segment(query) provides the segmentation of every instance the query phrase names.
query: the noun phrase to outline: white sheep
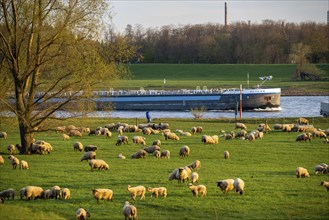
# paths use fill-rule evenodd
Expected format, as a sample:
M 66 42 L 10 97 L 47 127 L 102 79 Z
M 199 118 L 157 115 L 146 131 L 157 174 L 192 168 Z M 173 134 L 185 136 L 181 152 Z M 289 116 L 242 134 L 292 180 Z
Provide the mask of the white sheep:
M 109 165 L 103 160 L 99 159 L 91 159 L 93 160 L 89 160 L 89 164 L 91 168 L 91 171 L 95 170 L 93 169 L 103 170 L 107 170 L 109 169 Z
M 158 159 L 161 157 L 161 152 L 158 150 L 157 150 L 153 152 L 153 156 Z
M 0 154 L 0 165 L 3 165 L 5 161 L 4 160 L 2 156 Z
M 296 141 L 298 142 L 302 141 L 306 142 L 308 140 L 310 143 L 311 139 L 311 134 L 309 133 L 302 133 L 304 134 L 300 134 L 296 137 Z
M 4 199 L 6 198 L 14 200 L 15 194 L 15 190 L 11 188 L 10 189 L 4 190 L 0 192 L 0 197 L 4 198 Z
M 192 182 L 193 183 L 198 182 L 199 176 L 199 174 L 195 172 L 193 172 L 192 174 L 191 172 L 190 178 Z
M 135 206 L 131 205 L 130 205 L 128 201 L 125 201 L 125 202 L 122 212 L 125 217 L 125 220 L 129 219 L 133 219 L 137 220 L 137 208 Z
M 66 200 L 70 199 L 71 194 L 69 188 L 63 188 L 61 194 L 62 192 L 62 199 Z
M 239 130 L 236 134 L 236 138 L 239 138 L 246 137 L 247 133 L 247 131 L 243 129 L 244 130 Z
M 78 151 L 77 150 L 81 152 L 83 148 L 83 144 L 80 142 L 75 142 L 74 144 L 73 142 L 73 147 L 74 151 Z
M 147 191 L 148 189 L 148 192 L 152 193 L 151 194 L 151 198 L 153 195 L 157 197 L 159 196 L 163 196 L 166 197 L 167 195 L 167 189 L 164 187 L 158 187 L 156 188 L 148 187 Z
M 0 139 L 6 139 L 8 136 L 6 132 L 0 132 Z
M 43 194 L 44 196 L 44 191 L 41 187 L 35 186 L 27 186 L 23 192 L 22 191 L 21 198 L 23 193 L 25 195 L 27 200 L 39 198 L 43 198 L 44 197 Z
M 229 159 L 229 157 L 230 155 L 228 151 L 224 151 L 224 159 Z
M 86 145 L 84 148 L 85 153 L 86 152 L 91 151 L 97 151 L 98 147 L 93 145 Z
M 14 154 L 16 151 L 15 145 L 11 144 L 10 143 L 7 147 L 7 149 L 9 153 L 10 154 Z
M 302 178 L 304 177 L 308 177 L 310 176 L 309 173 L 306 168 L 301 167 L 297 167 L 296 169 L 296 173 L 295 171 L 297 178 L 302 177 Z
M 74 137 L 72 136 L 78 137 L 82 137 L 82 134 L 79 130 L 73 129 L 69 131 L 69 136 Z
M 321 186 L 325 187 L 327 190 L 328 192 L 329 190 L 329 182 L 325 181 L 322 181 L 321 184 Z
M 147 154 L 148 153 L 144 150 L 142 149 L 138 151 L 132 155 L 131 154 L 131 158 L 137 159 L 142 158 L 144 158 Z
M 221 189 L 224 194 L 225 192 L 225 194 L 234 189 L 234 179 L 227 179 L 223 180 L 219 180 L 217 183 L 217 186 Z
M 86 217 L 90 217 L 91 216 L 89 212 L 90 211 L 87 211 L 83 208 L 79 208 L 76 212 L 76 218 L 79 220 L 85 220 L 88 218 Z
M 274 130 L 282 130 L 283 129 L 283 125 L 281 124 L 274 124 L 273 126 Z
M 81 161 L 86 160 L 96 159 L 96 152 L 92 151 L 87 151 L 89 152 L 85 152 L 81 159 Z
M 57 186 L 53 186 L 51 190 L 52 194 L 52 195 L 55 199 L 59 199 L 61 196 L 61 188 L 60 187 L 56 185 Z
M 16 169 L 17 165 L 19 165 L 20 162 L 19 159 L 12 155 L 11 154 L 8 158 L 10 159 L 11 163 L 11 164 L 13 167 L 13 169 Z
M 241 123 L 236 123 L 235 125 L 235 129 L 242 129 L 247 130 L 247 126 L 245 124 Z
M 132 139 L 133 144 L 139 144 L 146 145 L 145 139 L 146 141 L 145 137 L 139 136 L 134 136 Z
M 66 134 L 63 133 L 62 135 L 62 139 L 65 140 L 69 140 L 70 138 L 70 136 Z
M 188 165 L 187 165 L 190 169 L 194 169 L 199 170 L 201 168 L 201 164 L 200 160 L 195 160 L 195 161 Z
M 48 189 L 44 191 L 43 196 L 44 199 L 49 199 L 54 198 L 54 197 L 51 190 L 49 189 Z
M 188 187 L 191 191 L 194 196 L 198 197 L 199 194 L 203 195 L 201 196 L 206 196 L 207 190 L 206 191 L 206 186 L 204 185 L 200 185 L 194 186 L 191 182 L 190 184 L 189 182 Z
M 156 145 L 160 147 L 161 147 L 161 141 L 159 140 L 154 140 L 152 144 L 152 145 Z
M 185 145 L 181 147 L 180 150 L 179 155 L 182 157 L 188 157 L 190 153 L 190 148 L 186 145 Z
M 151 146 L 143 148 L 143 150 L 144 150 L 148 153 L 152 153 L 156 151 L 159 151 L 161 149 L 160 146 L 154 145 Z
M 244 191 L 245 184 L 243 180 L 239 178 L 236 178 L 233 183 L 233 184 L 235 191 L 240 193 L 241 196 L 245 190 Z
M 29 169 L 29 165 L 28 164 L 25 160 L 21 160 L 20 165 L 20 169 Z
M 179 169 L 178 167 L 178 170 L 176 174 L 176 178 L 177 178 L 179 183 L 183 182 L 189 178 L 188 172 L 184 167 L 180 167 Z
M 140 200 L 145 199 L 145 195 L 146 189 L 145 187 L 141 185 L 140 186 L 132 187 L 130 184 L 129 186 L 128 184 L 127 189 L 130 193 L 131 195 L 131 199 L 135 200 L 137 195 L 138 197 L 139 195 L 141 196 Z
M 211 136 L 207 135 L 202 135 L 201 140 L 202 143 L 207 144 L 218 144 L 218 136 L 216 135 Z
M 181 139 L 174 133 L 170 132 L 166 132 L 165 134 L 164 132 L 165 140 L 171 139 L 169 140 L 176 140 L 174 141 L 178 140 L 177 141 Z
M 98 204 L 99 200 L 108 200 L 112 201 L 113 194 L 113 190 L 109 189 L 93 189 L 92 191 L 92 195 L 93 195 L 97 202 Z
M 120 146 L 123 142 L 123 144 L 128 144 L 128 137 L 123 135 L 119 135 L 117 139 L 116 146 Z
M 126 158 L 121 152 L 118 156 L 118 158 L 122 159 L 126 159 Z
M 202 133 L 203 129 L 201 126 L 196 126 L 191 128 L 191 132 L 194 136 L 196 133 Z
M 319 173 L 325 174 L 327 172 L 328 168 L 329 167 L 325 164 L 323 165 L 316 165 L 314 169 L 315 171 L 315 175 L 317 175 Z
M 163 157 L 169 159 L 170 159 L 170 151 L 169 150 L 165 150 L 161 152 L 161 159 Z

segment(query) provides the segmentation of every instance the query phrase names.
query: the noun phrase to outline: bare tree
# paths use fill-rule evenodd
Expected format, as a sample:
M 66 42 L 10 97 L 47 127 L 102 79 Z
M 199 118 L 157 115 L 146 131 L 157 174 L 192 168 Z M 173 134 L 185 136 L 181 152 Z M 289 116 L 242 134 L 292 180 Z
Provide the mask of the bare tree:
M 105 64 L 97 52 L 97 45 L 95 40 L 99 35 L 101 20 L 107 9 L 106 0 L 69 0 L 65 1 L 55 0 L 0 0 L 1 4 L 0 11 L 0 79 L 2 84 L 1 89 L 0 103 L 16 114 L 19 126 L 22 148 L 21 153 L 25 153 L 32 142 L 34 133 L 49 129 L 44 121 L 56 118 L 54 114 L 59 110 L 68 109 L 74 105 L 74 110 L 83 110 L 83 105 L 79 105 L 80 101 L 85 103 L 92 96 L 94 87 L 105 79 L 111 78 L 114 69 L 113 65 Z

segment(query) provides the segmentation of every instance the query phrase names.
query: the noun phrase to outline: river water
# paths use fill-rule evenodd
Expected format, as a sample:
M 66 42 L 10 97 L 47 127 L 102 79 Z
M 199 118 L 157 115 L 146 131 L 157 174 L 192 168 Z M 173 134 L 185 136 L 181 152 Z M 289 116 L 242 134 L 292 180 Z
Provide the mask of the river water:
M 242 113 L 242 118 L 278 118 L 301 117 L 320 117 L 320 105 L 321 101 L 329 101 L 329 96 L 281 96 L 281 108 L 274 111 L 272 109 L 267 111 L 261 110 L 263 111 L 246 111 Z M 100 111 L 89 113 L 89 117 L 121 118 L 145 118 L 145 111 L 112 111 L 110 112 Z M 190 111 L 151 111 L 150 113 L 152 118 L 195 118 Z M 203 118 L 239 118 L 239 112 L 236 117 L 234 111 L 208 111 L 203 114 Z

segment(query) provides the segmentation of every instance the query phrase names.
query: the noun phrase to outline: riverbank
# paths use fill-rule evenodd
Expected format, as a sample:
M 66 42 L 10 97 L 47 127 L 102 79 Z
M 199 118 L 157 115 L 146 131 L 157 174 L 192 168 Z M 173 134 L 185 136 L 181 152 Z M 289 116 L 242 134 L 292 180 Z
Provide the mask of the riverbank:
M 329 96 L 329 89 L 326 91 L 310 91 L 307 89 L 301 89 L 289 88 L 287 89 L 281 89 L 281 96 Z

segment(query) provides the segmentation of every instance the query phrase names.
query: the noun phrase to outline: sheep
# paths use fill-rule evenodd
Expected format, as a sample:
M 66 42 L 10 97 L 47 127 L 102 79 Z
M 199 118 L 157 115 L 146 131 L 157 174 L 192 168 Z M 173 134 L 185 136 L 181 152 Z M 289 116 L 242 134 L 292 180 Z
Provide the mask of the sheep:
M 207 135 L 203 135 L 201 138 L 202 143 L 207 144 L 218 144 L 218 136 L 216 135 L 211 136 Z
M 199 194 L 203 195 L 201 196 L 206 196 L 207 190 L 206 191 L 206 186 L 204 185 L 200 185 L 194 186 L 191 182 L 190 184 L 189 182 L 188 187 L 191 191 L 194 196 L 197 197 L 198 197 Z
M 82 137 L 82 134 L 79 130 L 73 129 L 69 131 L 69 136 L 71 137 L 75 136 L 78 137 Z
M 294 124 L 283 124 L 282 127 L 282 131 L 287 132 L 291 132 L 293 127 L 294 127 Z
M 108 130 L 107 131 L 106 130 L 104 134 L 107 139 L 112 137 L 112 133 Z
M 0 202 L 3 203 L 4 203 L 4 198 L 0 196 Z
M 193 135 L 189 132 L 185 132 L 181 130 L 176 130 L 176 133 L 177 131 L 180 135 L 185 136 L 191 136 Z
M 161 157 L 161 152 L 158 150 L 157 150 L 153 152 L 153 156 L 158 159 Z
M 54 198 L 54 197 L 51 190 L 49 189 L 47 190 L 45 190 L 43 194 L 43 198 L 45 199 L 49 199 Z
M 326 138 L 327 137 L 324 131 L 319 130 L 318 132 L 317 130 L 312 133 L 313 140 L 315 137 L 319 137 L 321 139 L 322 138 Z
M 80 151 L 81 152 L 83 148 L 83 144 L 80 142 L 75 142 L 73 145 L 74 152 L 75 151 Z
M 121 143 L 128 144 L 128 138 L 129 137 L 125 136 L 120 135 L 120 137 L 119 135 L 117 139 L 116 146 L 122 145 L 120 144 L 123 144 Z
M 43 198 L 44 196 L 44 191 L 41 187 L 35 186 L 27 186 L 26 188 L 25 186 L 25 191 L 22 192 L 23 193 L 25 192 L 25 195 L 27 200 L 39 198 Z M 21 196 L 22 198 L 22 193 Z
M 307 119 L 303 118 L 299 118 L 297 121 L 298 124 L 301 125 L 308 125 L 309 123 L 309 121 Z
M 233 140 L 235 136 L 234 130 L 233 132 L 232 130 L 229 134 L 225 134 L 225 140 Z
M 0 154 L 0 165 L 3 165 L 5 161 L 4 160 L 2 156 Z
M 159 151 L 160 149 L 160 147 L 156 145 L 151 145 L 153 146 L 146 147 L 142 149 L 148 153 L 154 153 L 155 151 Z
M 49 154 L 53 149 L 51 145 L 51 144 L 48 143 L 42 140 L 38 140 L 34 142 L 30 148 L 31 153 L 45 154 Z
M 59 199 L 61 196 L 61 188 L 60 187 L 56 185 L 57 186 L 53 186 L 51 190 L 52 195 L 55 199 Z
M 22 200 L 26 195 L 26 187 L 22 187 L 24 188 L 20 189 L 20 199 Z
M 296 169 L 296 173 L 295 171 L 297 178 L 302 177 L 302 178 L 307 177 L 309 177 L 310 176 L 308 171 L 306 171 L 308 170 L 302 167 L 297 167 Z
M 29 165 L 28 164 L 25 160 L 21 160 L 20 167 L 20 169 L 29 169 Z
M 88 216 L 89 217 L 91 216 L 89 212 L 82 208 L 79 208 L 76 212 L 76 218 L 79 220 L 86 220 Z
M 243 129 L 244 130 L 239 130 L 236 134 L 236 138 L 239 138 L 246 137 L 247 133 L 247 131 Z
M 133 144 L 139 144 L 146 145 L 145 138 L 146 137 L 138 136 L 134 136 L 132 139 Z
M 187 165 L 190 169 L 194 169 L 199 170 L 201 168 L 201 164 L 200 160 L 195 160 L 195 161 L 188 165 Z
M 190 152 L 190 148 L 186 145 L 185 145 L 180 148 L 179 155 L 182 157 L 186 157 L 184 156 L 188 157 Z
M 142 149 L 138 151 L 134 154 L 130 156 L 132 157 L 131 158 L 137 159 L 140 158 L 144 158 L 147 154 L 148 153 L 144 150 Z
M 125 217 L 125 220 L 132 219 L 138 220 L 137 219 L 137 208 L 135 206 L 131 205 L 130 205 L 128 201 L 125 201 L 125 204 L 123 208 L 122 212 Z
M 130 193 L 131 195 L 131 199 L 135 200 L 137 195 L 138 197 L 139 195 L 141 196 L 140 200 L 145 199 L 145 195 L 146 189 L 145 187 L 141 185 L 140 186 L 132 187 L 130 184 L 129 186 L 128 184 L 127 189 Z
M 163 157 L 169 159 L 170 159 L 170 151 L 169 150 L 165 150 L 161 152 L 161 159 Z
M 156 145 L 161 147 L 161 141 L 159 140 L 154 140 L 152 144 L 152 145 Z
M 197 127 L 193 127 L 191 128 L 191 132 L 194 136 L 196 133 L 202 133 L 203 129 L 201 126 L 195 126 Z
M 230 155 L 228 151 L 224 151 L 224 159 L 229 159 L 229 155 Z
M 122 159 L 126 159 L 127 158 L 123 155 L 122 154 L 121 152 L 118 156 L 118 158 Z
M 149 187 L 148 186 L 147 191 L 151 193 L 151 198 L 154 194 L 157 199 L 159 195 L 165 197 L 167 196 L 167 189 L 165 187 L 161 187 L 155 188 Z
M 199 176 L 199 174 L 195 172 L 193 172 L 192 174 L 191 172 L 190 178 L 192 183 L 198 182 Z
M 235 123 L 235 129 L 242 129 L 247 130 L 247 126 L 242 123 Z
M 8 158 L 10 159 L 11 163 L 11 164 L 13 167 L 13 169 L 16 169 L 17 165 L 19 165 L 20 162 L 19 159 L 12 155 L 11 154 Z
M 325 181 L 322 181 L 320 185 L 325 187 L 327 190 L 328 192 L 329 190 L 329 182 Z
M 283 125 L 281 124 L 274 124 L 273 127 L 274 130 L 282 130 L 283 129 Z
M 308 139 L 310 143 L 311 139 L 311 135 L 308 133 L 301 133 L 303 134 L 299 134 L 296 138 L 296 142 L 304 141 L 305 143 Z
M 244 191 L 245 184 L 243 180 L 239 178 L 236 178 L 233 183 L 233 184 L 235 191 L 240 193 L 241 196 L 245 190 Z
M 81 161 L 86 160 L 96 159 L 96 152 L 92 151 L 87 151 L 89 152 L 85 152 L 81 159 Z
M 314 169 L 315 171 L 315 175 L 319 174 L 317 173 L 321 173 L 325 174 L 328 170 L 328 165 L 324 164 L 325 165 L 316 165 Z
M 170 133 L 164 133 L 165 139 L 166 140 L 170 139 L 171 140 L 176 140 L 174 141 L 178 140 L 177 141 L 181 139 L 174 133 L 168 132 Z
M 224 180 L 220 180 L 217 182 L 217 186 L 221 189 L 221 191 L 225 194 L 234 189 L 234 179 L 226 179 Z
M 113 193 L 114 192 L 110 189 L 93 189 L 92 191 L 92 195 L 93 195 L 97 202 L 98 204 L 99 202 L 99 200 L 105 200 L 112 201 Z
M 86 152 L 93 151 L 97 151 L 98 147 L 93 145 L 88 145 L 84 147 L 84 151 Z
M 316 130 L 313 125 L 294 125 L 294 127 L 290 130 L 293 132 L 312 132 Z
M 271 130 L 269 125 L 266 123 L 261 123 L 263 124 L 259 124 L 257 128 L 258 131 L 267 133 L 267 132 Z
M 89 160 L 89 164 L 91 168 L 91 171 L 93 171 L 93 170 L 98 168 L 98 170 L 107 170 L 109 169 L 109 165 L 103 160 L 99 159 L 91 159 L 93 160 Z
M 70 195 L 71 195 L 69 188 L 63 188 L 61 194 L 62 192 L 62 199 L 66 200 L 70 199 Z
M 187 179 L 189 179 L 190 174 L 191 176 L 192 170 L 187 166 L 184 167 L 184 168 L 187 174 Z
M 62 136 L 63 140 L 69 140 L 70 138 L 70 136 L 66 134 L 63 133 Z
M 10 154 L 14 154 L 16 151 L 15 145 L 11 144 L 10 143 L 7 147 L 7 149 L 9 153 Z
M 176 169 L 170 174 L 168 178 L 170 181 L 174 179 L 177 179 L 179 184 L 180 183 L 183 182 L 184 184 L 185 179 L 188 179 L 188 175 L 186 169 L 185 171 L 184 167 L 179 167 L 181 168 Z
M 0 132 L 0 139 L 7 139 L 8 136 L 6 132 Z
M 148 127 L 142 129 L 142 133 L 145 135 L 150 135 L 152 133 L 152 129 Z
M 4 190 L 0 192 L 0 197 L 4 198 L 4 199 L 6 198 L 14 200 L 15 194 L 15 190 L 11 188 L 10 189 Z

